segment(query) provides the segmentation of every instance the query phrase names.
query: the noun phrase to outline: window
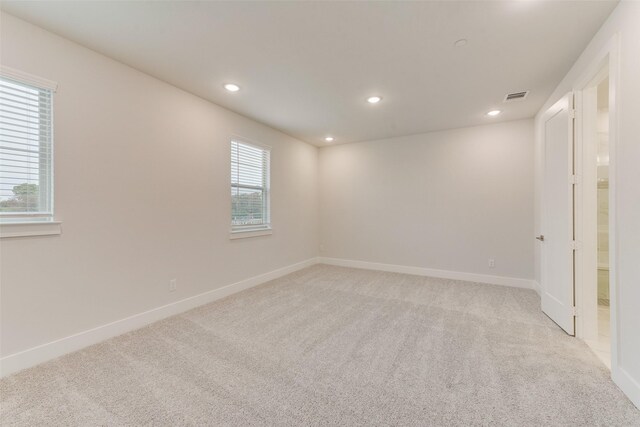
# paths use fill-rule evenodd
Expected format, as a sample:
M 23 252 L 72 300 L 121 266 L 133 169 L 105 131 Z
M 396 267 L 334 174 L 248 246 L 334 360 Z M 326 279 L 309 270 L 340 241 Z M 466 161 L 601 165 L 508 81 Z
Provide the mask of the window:
M 231 227 L 232 233 L 243 232 L 256 232 L 270 230 L 269 199 L 269 172 L 270 152 L 269 148 L 232 140 L 231 145 L 231 196 L 232 200 Z
M 26 83 L 18 78 L 8 78 L 4 72 L 0 77 L 0 219 L 5 222 L 51 221 L 53 216 L 52 125 L 52 87 L 41 87 L 30 82 Z

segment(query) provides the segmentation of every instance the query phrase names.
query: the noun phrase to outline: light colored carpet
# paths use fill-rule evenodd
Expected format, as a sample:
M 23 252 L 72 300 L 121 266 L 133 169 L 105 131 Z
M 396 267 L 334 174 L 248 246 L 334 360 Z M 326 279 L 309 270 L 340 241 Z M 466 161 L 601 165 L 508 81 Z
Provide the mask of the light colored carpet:
M 626 426 L 640 426 L 640 413 L 609 379 L 609 373 L 583 342 L 568 336 L 540 312 L 538 298 L 534 291 L 389 273 L 318 265 L 6 378 L 0 382 L 2 425 L 11 425 L 365 425 L 389 425 Z

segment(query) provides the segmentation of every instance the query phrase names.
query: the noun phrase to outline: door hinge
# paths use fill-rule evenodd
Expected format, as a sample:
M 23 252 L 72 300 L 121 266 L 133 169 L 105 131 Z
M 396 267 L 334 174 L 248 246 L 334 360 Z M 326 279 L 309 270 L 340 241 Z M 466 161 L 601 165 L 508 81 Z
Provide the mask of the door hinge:
M 571 119 L 575 119 L 576 115 L 576 110 L 574 109 L 569 109 L 571 110 L 568 110 L 570 120 Z
M 576 306 L 573 306 L 571 309 L 571 313 L 572 315 L 577 317 L 577 315 L 578 315 Z
M 570 249 L 575 250 L 579 250 L 580 248 L 580 243 L 577 241 L 574 240 L 570 242 Z
M 581 183 L 581 179 L 579 175 L 574 174 L 569 176 L 569 183 L 574 185 L 579 184 Z

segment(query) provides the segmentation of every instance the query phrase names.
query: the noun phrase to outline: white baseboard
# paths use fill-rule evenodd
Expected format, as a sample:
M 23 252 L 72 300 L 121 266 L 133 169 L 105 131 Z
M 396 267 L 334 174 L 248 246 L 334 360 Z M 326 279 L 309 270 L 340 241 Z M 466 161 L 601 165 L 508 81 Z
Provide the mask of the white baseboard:
M 320 263 L 339 266 L 382 271 L 392 272 L 431 277 L 480 283 L 522 288 L 536 290 L 534 281 L 530 279 L 526 279 L 461 272 L 417 267 L 378 263 L 363 261 L 321 257 Z
M 214 301 L 261 284 L 318 263 L 318 258 L 311 259 L 256 276 L 169 304 L 116 321 L 20 352 L 0 358 L 0 378 L 5 376 L 81 349 L 108 339 L 140 328 L 152 323 Z
M 614 382 L 623 392 L 639 410 L 640 408 L 640 383 L 633 378 L 629 374 L 624 368 L 619 367 L 612 370 L 612 378 Z

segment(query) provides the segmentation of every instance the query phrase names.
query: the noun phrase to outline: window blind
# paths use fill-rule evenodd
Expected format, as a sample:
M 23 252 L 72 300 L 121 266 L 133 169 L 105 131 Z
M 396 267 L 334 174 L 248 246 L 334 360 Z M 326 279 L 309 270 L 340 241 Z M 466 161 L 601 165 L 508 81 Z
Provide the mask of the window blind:
M 41 88 L 4 77 L 0 77 L 0 215 L 2 219 L 50 218 L 52 214 L 52 90 Z
M 231 181 L 232 215 L 231 221 L 232 231 L 245 231 L 270 228 L 269 207 L 269 161 L 270 153 L 269 149 L 237 141 L 231 141 Z

